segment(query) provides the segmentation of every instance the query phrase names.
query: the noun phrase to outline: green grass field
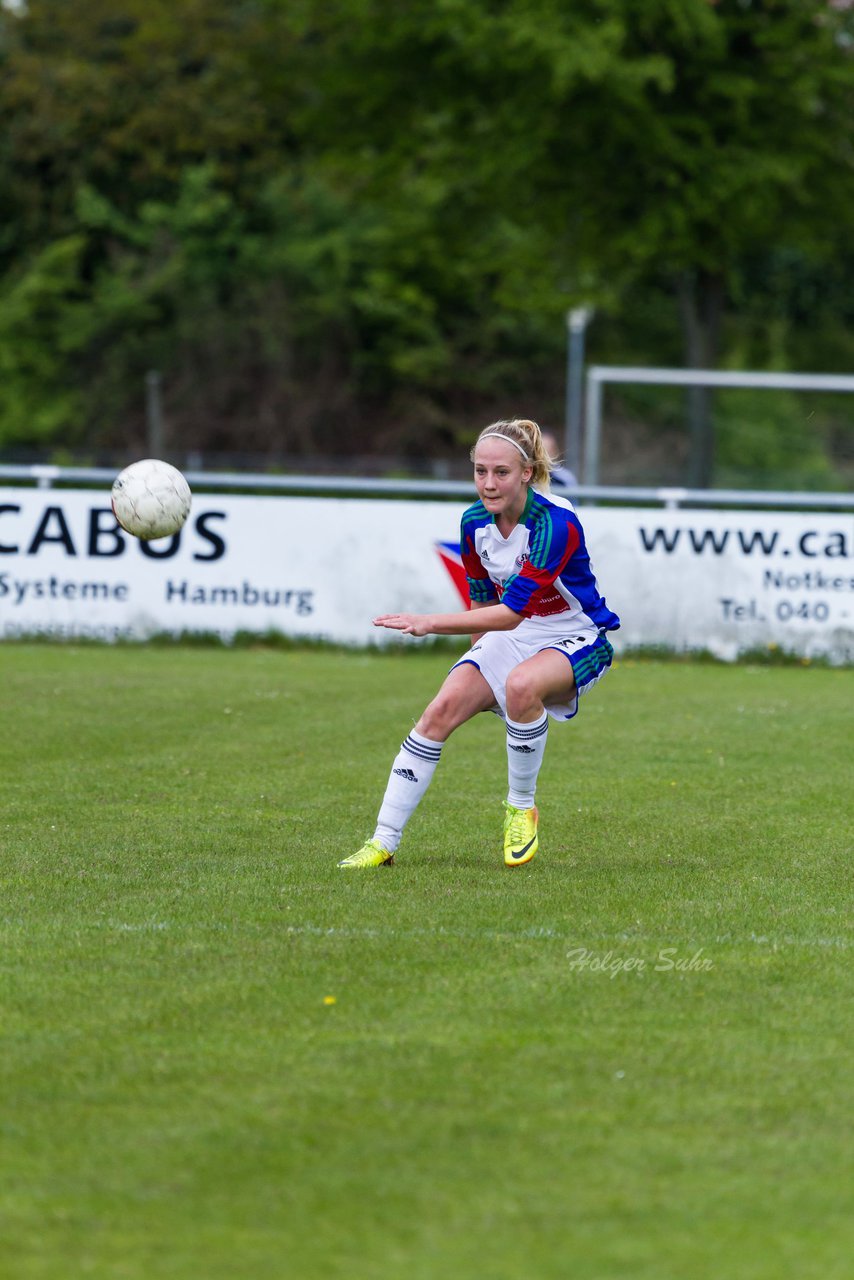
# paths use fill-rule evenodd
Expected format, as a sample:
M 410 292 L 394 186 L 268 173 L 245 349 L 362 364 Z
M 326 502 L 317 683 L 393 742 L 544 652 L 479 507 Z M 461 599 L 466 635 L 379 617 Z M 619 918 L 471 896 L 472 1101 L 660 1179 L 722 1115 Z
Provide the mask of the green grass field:
M 389 1280 L 393 1278 L 637 1280 L 849 1280 L 854 1247 L 851 1201 L 852 1030 L 850 670 L 622 661 L 585 702 L 575 724 L 553 728 L 540 784 L 541 853 L 529 867 L 505 872 L 499 846 L 506 759 L 500 722 L 486 715 L 455 734 L 392 869 L 344 874 L 334 864 L 369 835 L 394 752 L 450 664 L 441 652 L 386 656 L 318 650 L 13 646 L 1 647 L 2 1053 L 0 1060 L 0 1276 L 14 1278 Z

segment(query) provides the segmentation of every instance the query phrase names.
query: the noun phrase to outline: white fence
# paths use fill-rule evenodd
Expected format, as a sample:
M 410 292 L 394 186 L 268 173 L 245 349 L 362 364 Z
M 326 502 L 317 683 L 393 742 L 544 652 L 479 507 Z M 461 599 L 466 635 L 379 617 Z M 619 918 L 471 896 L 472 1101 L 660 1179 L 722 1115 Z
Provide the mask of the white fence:
M 108 472 L 99 488 L 11 486 L 0 488 L 0 638 L 40 634 L 58 638 L 139 639 L 157 632 L 210 631 L 227 638 L 239 630 L 324 638 L 347 643 L 400 643 L 400 639 L 371 627 L 373 615 L 394 611 L 448 612 L 463 608 L 465 590 L 458 547 L 460 510 L 474 497 L 470 485 L 392 484 L 401 497 L 354 497 L 347 483 L 316 478 L 315 489 L 334 496 L 216 493 L 215 485 L 250 486 L 250 477 L 190 476 L 195 488 L 192 517 L 179 536 L 146 545 L 119 531 L 109 508 Z M 635 506 L 607 506 L 615 491 L 595 489 L 595 506 L 577 503 L 601 589 L 624 623 L 616 643 L 632 647 L 658 645 L 679 650 L 706 649 L 725 659 L 769 644 L 808 657 L 854 662 L 854 519 L 850 495 L 808 495 L 819 510 L 757 510 L 761 495 L 750 495 L 742 510 L 694 504 L 700 496 L 661 489 Z M 305 481 L 257 477 L 266 489 L 300 487 Z M 379 482 L 357 481 L 358 489 L 375 493 Z M 46 478 L 53 483 L 73 478 L 64 472 Z M 792 495 L 780 495 L 779 509 Z
M 473 487 L 469 481 L 329 476 L 276 475 L 264 473 L 220 472 L 185 470 L 184 474 L 194 491 L 230 491 L 281 494 L 371 497 L 380 494 L 396 498 L 473 499 Z M 854 510 L 854 494 L 834 492 L 808 492 L 719 489 L 715 490 L 668 486 L 652 487 L 612 486 L 584 483 L 562 492 L 578 505 L 606 503 L 659 505 L 669 508 L 692 507 L 717 507 L 816 510 Z M 94 467 L 64 467 L 46 464 L 13 465 L 0 463 L 0 481 L 31 484 L 43 489 L 73 486 L 98 487 L 107 493 L 115 476 L 115 471 Z

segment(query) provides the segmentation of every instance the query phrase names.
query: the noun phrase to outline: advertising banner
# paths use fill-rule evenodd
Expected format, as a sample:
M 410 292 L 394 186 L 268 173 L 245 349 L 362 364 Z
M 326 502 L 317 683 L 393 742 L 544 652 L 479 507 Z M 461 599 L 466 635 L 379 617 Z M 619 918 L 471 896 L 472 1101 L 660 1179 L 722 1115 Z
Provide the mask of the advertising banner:
M 704 648 L 720 658 L 733 659 L 740 653 L 772 646 L 805 657 L 824 656 L 836 662 L 854 661 L 854 518 L 853 514 L 777 513 L 745 511 L 632 509 L 598 510 L 579 513 L 587 531 L 596 569 L 623 619 L 625 635 L 631 645 L 658 645 L 679 650 Z
M 352 644 L 402 642 L 372 627 L 370 618 L 382 612 L 450 612 L 462 607 L 466 592 L 459 555 L 459 518 L 464 503 L 195 494 L 190 519 L 179 535 L 145 545 L 118 529 L 106 495 L 94 491 L 0 488 L 0 638 L 46 635 L 62 639 L 142 639 L 156 633 L 213 632 L 227 640 L 239 631 L 322 638 Z M 842 514 L 726 512 L 593 507 L 579 510 L 601 590 L 624 623 L 616 644 L 708 650 L 723 658 L 772 644 L 792 653 L 854 661 L 854 515 Z

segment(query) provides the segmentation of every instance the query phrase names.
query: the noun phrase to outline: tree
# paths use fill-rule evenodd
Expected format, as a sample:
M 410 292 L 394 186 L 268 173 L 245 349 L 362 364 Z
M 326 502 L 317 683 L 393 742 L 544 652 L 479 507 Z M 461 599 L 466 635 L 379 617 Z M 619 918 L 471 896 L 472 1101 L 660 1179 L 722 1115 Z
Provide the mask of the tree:
M 641 275 L 659 274 L 666 263 L 682 317 L 686 364 L 712 368 L 719 358 L 724 305 L 746 264 L 772 242 L 825 261 L 846 238 L 845 227 L 854 191 L 854 162 L 848 140 L 854 84 L 851 14 L 819 0 L 725 0 L 715 6 L 699 2 L 681 7 L 682 23 L 676 22 L 676 5 L 645 5 L 643 20 L 626 27 L 624 48 L 648 52 L 656 46 L 669 61 L 667 76 L 651 84 L 631 111 L 636 145 L 624 147 L 619 167 L 597 162 L 597 148 L 589 148 L 585 166 L 595 192 L 596 234 L 604 264 L 608 252 L 617 271 L 619 257 L 640 258 Z M 707 393 L 699 388 L 691 396 L 694 483 L 705 485 L 712 479 L 713 445 Z M 609 106 L 600 101 L 589 109 L 601 120 Z
M 33 0 L 21 14 L 0 16 L 0 332 L 8 336 L 0 401 L 0 440 L 25 437 L 37 419 L 44 439 L 75 423 L 90 438 L 114 436 L 152 361 L 165 371 L 170 413 L 188 447 L 234 447 L 237 430 L 258 450 L 317 450 L 335 420 L 350 447 L 457 448 L 459 435 L 494 406 L 528 405 L 563 362 L 563 312 L 581 301 L 625 320 L 639 350 L 658 355 L 635 299 L 663 290 L 681 321 L 687 362 L 711 365 L 724 353 L 726 307 L 737 297 L 752 320 L 784 296 L 772 287 L 772 250 L 820 275 L 845 242 L 853 170 L 847 129 L 852 99 L 851 12 L 820 0 L 424 0 Z M 712 455 L 708 410 L 698 404 L 694 479 L 708 481 Z
M 850 126 L 854 77 L 852 13 L 845 6 L 815 0 L 593 0 L 567 6 L 559 0 L 447 0 L 440 8 L 422 1 L 389 15 L 381 0 L 355 0 L 335 7 L 338 18 L 323 38 L 352 41 L 350 55 L 332 60 L 337 144 L 352 147 L 359 136 L 371 140 L 363 152 L 376 173 L 408 171 L 442 176 L 461 225 L 454 236 L 454 212 L 444 219 L 456 252 L 466 252 L 466 237 L 502 222 L 532 254 L 533 272 L 514 274 L 507 257 L 495 259 L 503 296 L 522 282 L 536 304 L 553 312 L 561 302 L 592 301 L 608 310 L 631 288 L 668 279 L 681 319 L 686 363 L 710 367 L 719 359 L 724 304 L 749 261 L 772 241 L 814 259 L 826 258 L 846 240 L 854 171 Z M 695 482 L 709 483 L 713 455 L 708 408 L 702 391 L 693 397 Z M 373 41 L 384 13 L 382 38 Z
M 137 395 L 150 361 L 175 362 L 177 378 L 192 365 L 207 334 L 212 365 L 235 330 L 227 305 L 235 284 L 233 265 L 249 232 L 256 189 L 277 169 L 290 144 L 289 121 L 301 84 L 288 58 L 297 39 L 286 22 L 247 0 L 122 0 L 32 0 L 20 14 L 0 14 L 0 329 L 8 338 L 3 357 L 5 379 L 0 394 L 0 437 L 14 441 L 58 435 L 97 442 Z M 278 57 L 274 96 L 262 92 L 256 68 L 269 65 L 271 46 Z M 220 331 L 214 335 L 211 317 L 219 317 Z

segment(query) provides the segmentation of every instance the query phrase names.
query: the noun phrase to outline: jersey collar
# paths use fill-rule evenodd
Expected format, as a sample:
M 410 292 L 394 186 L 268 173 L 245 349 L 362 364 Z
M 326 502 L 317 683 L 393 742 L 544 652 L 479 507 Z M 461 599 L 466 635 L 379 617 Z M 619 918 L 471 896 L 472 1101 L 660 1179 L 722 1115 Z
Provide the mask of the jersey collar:
M 532 486 L 529 485 L 525 505 L 517 523 L 522 525 L 526 521 L 535 498 L 536 494 Z M 497 526 L 497 516 L 493 513 L 491 517 L 492 524 Z

